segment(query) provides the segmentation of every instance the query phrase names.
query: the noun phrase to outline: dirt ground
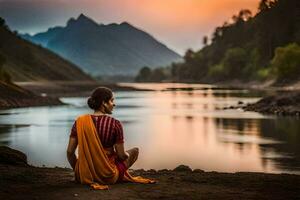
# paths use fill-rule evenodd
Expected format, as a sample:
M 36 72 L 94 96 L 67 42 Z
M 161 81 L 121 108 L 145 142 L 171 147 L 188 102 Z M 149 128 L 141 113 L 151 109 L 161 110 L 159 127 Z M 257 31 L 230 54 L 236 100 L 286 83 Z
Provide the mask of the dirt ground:
M 89 186 L 78 184 L 74 181 L 73 171 L 71 169 L 59 168 L 40 168 L 28 166 L 16 166 L 4 164 L 0 164 L 0 199 L 53 199 L 58 200 L 62 199 L 66 200 L 71 199 L 101 199 L 105 200 L 130 199 L 192 199 L 275 199 L 282 199 L 287 200 L 300 199 L 300 175 L 253 173 L 228 173 L 206 172 L 199 170 L 192 171 L 188 170 L 177 171 L 171 170 L 162 170 L 158 171 L 152 170 L 147 171 L 141 170 L 132 171 L 132 174 L 155 179 L 158 183 L 145 185 L 132 183 L 121 183 L 109 186 L 109 190 L 92 190 Z
M 185 199 L 189 200 L 198 199 L 246 199 L 263 199 L 267 200 L 272 199 L 282 199 L 287 200 L 300 199 L 300 175 L 278 174 L 254 173 L 230 173 L 204 172 L 201 170 L 196 170 L 192 171 L 187 168 L 183 168 L 179 170 L 159 170 L 161 171 L 150 170 L 146 171 L 140 170 L 131 171 L 133 175 L 140 175 L 149 178 L 155 179 L 157 183 L 147 185 L 128 183 L 121 183 L 109 186 L 109 190 L 101 191 L 91 190 L 89 186 L 78 184 L 74 181 L 74 175 L 72 169 L 60 168 L 41 168 L 23 165 L 17 165 L 0 162 L 0 200 L 5 199 L 33 199 L 31 200 L 44 199 L 66 200 L 87 199 L 92 200 L 96 199 L 109 200 L 126 199 L 130 200 L 149 199 L 170 199 L 174 200 Z M 11 157 L 0 158 L 7 161 Z M 45 91 L 35 89 L 41 93 Z M 61 91 L 64 91 L 65 86 L 63 86 Z M 19 160 L 24 160 L 21 155 Z M 47 87 L 47 91 L 51 94 Z M 55 87 L 52 91 L 56 91 Z

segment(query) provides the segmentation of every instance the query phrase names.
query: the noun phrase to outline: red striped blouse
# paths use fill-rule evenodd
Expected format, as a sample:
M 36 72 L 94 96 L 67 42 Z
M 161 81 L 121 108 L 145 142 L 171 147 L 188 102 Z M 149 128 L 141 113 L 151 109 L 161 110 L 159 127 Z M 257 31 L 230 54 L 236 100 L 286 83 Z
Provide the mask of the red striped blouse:
M 104 148 L 108 148 L 113 146 L 114 144 L 119 143 L 124 143 L 124 139 L 123 130 L 122 124 L 117 120 L 112 117 L 105 115 L 98 116 L 94 115 L 91 115 L 98 134 L 99 134 L 100 139 L 102 144 Z M 70 138 L 71 137 L 76 137 L 77 139 L 77 134 L 76 121 L 75 121 L 71 130 Z

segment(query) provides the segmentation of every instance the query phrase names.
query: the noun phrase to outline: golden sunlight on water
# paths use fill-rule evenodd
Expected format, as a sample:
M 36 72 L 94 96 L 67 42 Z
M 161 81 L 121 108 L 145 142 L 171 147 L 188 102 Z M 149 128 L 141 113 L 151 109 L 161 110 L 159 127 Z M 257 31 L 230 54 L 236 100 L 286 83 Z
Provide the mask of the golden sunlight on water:
M 140 145 L 142 154 L 140 161 L 137 164 L 136 168 L 152 168 L 156 169 L 171 168 L 180 164 L 184 164 L 205 170 L 226 171 L 276 171 L 272 163 L 267 162 L 264 166 L 260 158 L 261 154 L 259 146 L 260 138 L 254 136 L 259 134 L 257 127 L 248 127 L 243 131 L 247 132 L 247 136 L 241 137 L 230 137 L 230 135 L 226 134 L 223 128 L 218 126 L 214 118 L 210 117 L 192 115 L 189 110 L 180 112 L 172 107 L 172 104 L 166 103 L 173 100 L 162 99 L 157 93 L 157 97 L 152 96 L 155 107 L 161 112 L 158 116 L 154 115 L 148 118 L 148 124 L 144 124 L 145 129 L 149 135 L 145 141 L 146 144 Z M 195 105 L 195 103 L 190 103 L 189 109 L 204 111 L 214 110 L 213 104 L 203 107 Z M 171 109 L 170 115 L 164 114 L 163 109 L 167 110 Z M 227 131 L 235 136 L 231 131 L 227 129 Z M 178 105 L 186 105 L 183 102 Z M 240 142 L 243 144 L 238 144 Z
M 114 112 L 113 116 L 121 121 L 124 127 L 126 148 L 131 148 L 136 146 L 140 148 L 140 156 L 133 168 L 156 169 L 172 169 L 181 164 L 189 165 L 193 169 L 198 168 L 208 171 L 219 171 L 230 172 L 243 171 L 299 173 L 300 160 L 299 145 L 300 138 L 299 134 L 300 130 L 299 119 L 279 118 L 272 116 L 266 116 L 253 112 L 245 112 L 240 109 L 223 109 L 224 107 L 235 106 L 240 102 L 244 104 L 257 101 L 260 96 L 251 91 L 220 88 L 215 86 L 194 84 L 166 84 L 129 84 L 134 87 L 149 89 L 153 91 L 132 91 L 115 93 L 117 106 Z M 69 167 L 65 153 L 71 127 L 77 116 L 86 113 L 93 113 L 86 107 L 86 98 L 62 98 L 62 100 L 71 105 L 52 107 L 41 107 L 5 110 L 0 112 L 0 143 L 23 151 L 28 155 L 28 159 L 31 164 L 38 165 Z

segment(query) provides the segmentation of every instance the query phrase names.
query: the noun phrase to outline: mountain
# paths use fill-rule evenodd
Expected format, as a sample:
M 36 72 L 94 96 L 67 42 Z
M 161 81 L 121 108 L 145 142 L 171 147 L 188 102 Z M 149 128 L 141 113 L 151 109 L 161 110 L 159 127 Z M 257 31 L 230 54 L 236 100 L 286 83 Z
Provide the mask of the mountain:
M 1 60 L 4 60 L 4 64 L 0 63 L 0 72 L 3 65 L 3 70 L 7 72 L 10 76 L 13 81 L 26 81 L 59 80 L 74 81 L 83 80 L 81 81 L 93 80 L 90 76 L 86 74 L 80 69 L 75 65 L 52 52 L 38 45 L 32 44 L 32 43 L 21 38 L 15 33 L 11 32 L 7 26 L 3 23 L 0 23 L 0 52 Z M 4 22 L 4 20 L 0 17 L 0 21 Z
M 141 67 L 148 66 L 152 68 L 160 66 L 166 66 L 173 62 L 180 61 L 182 57 L 174 52 L 147 33 L 134 27 L 128 23 L 124 22 L 120 24 L 109 24 L 107 25 L 99 24 L 82 14 L 77 19 L 71 18 L 65 27 L 57 27 L 49 29 L 45 32 L 36 34 L 32 36 L 28 35 L 23 35 L 24 38 L 41 45 L 57 53 L 67 59 L 75 63 L 85 71 L 93 76 L 106 75 L 135 75 Z

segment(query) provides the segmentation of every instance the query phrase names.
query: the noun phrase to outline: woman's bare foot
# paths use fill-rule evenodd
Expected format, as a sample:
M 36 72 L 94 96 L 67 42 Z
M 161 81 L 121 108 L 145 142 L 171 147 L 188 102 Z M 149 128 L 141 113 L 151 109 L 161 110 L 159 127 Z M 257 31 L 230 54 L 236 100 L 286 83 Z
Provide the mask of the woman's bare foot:
M 139 153 L 139 149 L 137 148 L 133 148 L 131 149 L 126 151 L 129 155 L 129 156 L 124 162 L 126 166 L 127 169 L 129 169 L 136 161 L 138 157 Z

